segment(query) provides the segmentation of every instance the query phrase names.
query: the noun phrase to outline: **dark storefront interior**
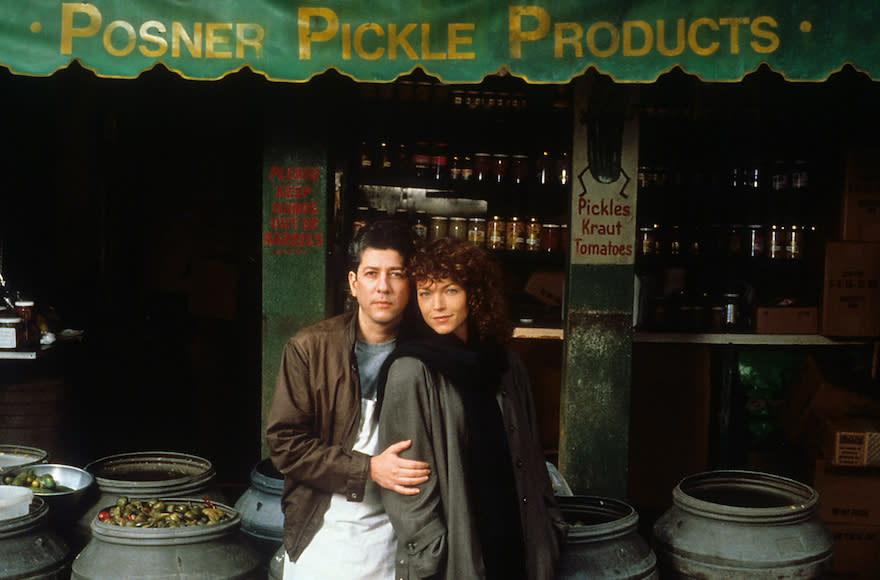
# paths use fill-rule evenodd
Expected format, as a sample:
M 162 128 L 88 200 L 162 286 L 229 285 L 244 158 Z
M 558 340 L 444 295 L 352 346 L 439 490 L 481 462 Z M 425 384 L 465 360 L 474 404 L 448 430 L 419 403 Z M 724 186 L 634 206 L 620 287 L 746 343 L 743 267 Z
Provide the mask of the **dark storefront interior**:
M 246 69 L 216 81 L 188 81 L 159 66 L 134 80 L 104 79 L 74 64 L 45 79 L 0 73 L 0 101 L 5 114 L 5 138 L 0 160 L 2 272 L 10 287 L 35 300 L 37 312 L 47 317 L 50 329 L 83 329 L 83 339 L 64 341 L 36 362 L 2 361 L 3 381 L 28 382 L 37 373 L 57 373 L 69 387 L 58 430 L 58 460 L 80 465 L 111 453 L 161 449 L 194 453 L 214 461 L 223 484 L 245 486 L 251 466 L 260 460 L 261 238 L 260 209 L 264 128 L 271 124 L 295 132 L 306 126 L 325 135 L 334 159 L 350 159 L 359 136 L 350 133 L 369 112 L 358 107 L 356 83 L 331 71 L 306 83 L 271 83 Z M 841 157 L 847 146 L 872 144 L 878 135 L 877 84 L 848 67 L 822 83 L 791 83 L 764 68 L 738 83 L 703 83 L 676 70 L 642 87 L 644 154 L 675 151 L 685 170 L 697 149 L 734 157 L 750 147 L 766 160 L 795 148 L 814 165 L 813 192 L 820 235 L 833 235 Z M 340 217 L 337 241 L 344 242 L 346 221 Z

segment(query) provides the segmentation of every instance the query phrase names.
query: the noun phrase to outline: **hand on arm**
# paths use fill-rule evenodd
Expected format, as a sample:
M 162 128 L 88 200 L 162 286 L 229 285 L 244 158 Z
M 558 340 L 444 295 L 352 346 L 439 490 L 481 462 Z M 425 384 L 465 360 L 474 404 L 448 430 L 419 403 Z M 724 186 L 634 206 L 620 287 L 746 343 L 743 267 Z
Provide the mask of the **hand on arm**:
M 426 462 L 402 458 L 398 454 L 411 446 L 412 440 L 404 440 L 390 445 L 378 455 L 371 457 L 369 477 L 382 487 L 396 492 L 403 495 L 413 495 L 418 494 L 420 490 L 417 486 L 427 481 L 430 471 L 429 466 Z

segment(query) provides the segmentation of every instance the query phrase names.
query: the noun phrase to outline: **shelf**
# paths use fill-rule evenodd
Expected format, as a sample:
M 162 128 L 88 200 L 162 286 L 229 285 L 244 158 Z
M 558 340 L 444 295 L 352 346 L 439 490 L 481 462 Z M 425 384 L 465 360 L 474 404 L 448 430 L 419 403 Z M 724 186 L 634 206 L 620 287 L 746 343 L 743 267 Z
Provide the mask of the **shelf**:
M 820 335 L 808 334 L 761 334 L 739 333 L 682 333 L 652 332 L 635 332 L 633 336 L 633 342 L 644 343 L 660 343 L 738 345 L 761 345 L 826 346 L 864 344 L 870 343 L 871 338 L 855 339 L 835 339 Z
M 758 334 L 736 333 L 696 333 L 634 332 L 632 341 L 636 343 L 675 344 L 753 345 L 800 346 L 835 346 L 867 344 L 871 343 L 872 338 L 844 339 L 835 339 L 820 335 L 804 334 Z M 513 331 L 513 338 L 544 339 L 564 340 L 564 332 L 562 328 L 516 327 Z
M 35 360 L 53 347 L 53 345 L 42 345 L 36 348 L 15 350 L 0 350 L 0 360 Z
M 564 332 L 562 328 L 532 327 L 516 327 L 513 331 L 513 338 L 545 339 L 560 340 L 564 339 Z

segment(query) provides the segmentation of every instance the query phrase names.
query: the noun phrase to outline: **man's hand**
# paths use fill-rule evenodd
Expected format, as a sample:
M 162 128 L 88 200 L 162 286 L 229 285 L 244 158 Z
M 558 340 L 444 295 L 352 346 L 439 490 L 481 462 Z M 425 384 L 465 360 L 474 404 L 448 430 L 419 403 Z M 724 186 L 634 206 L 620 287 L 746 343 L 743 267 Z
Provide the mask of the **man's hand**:
M 427 481 L 430 472 L 429 465 L 425 462 L 407 459 L 399 457 L 399 453 L 411 446 L 411 440 L 404 440 L 391 445 L 380 454 L 371 457 L 369 477 L 382 487 L 396 492 L 403 495 L 413 495 L 418 494 L 420 490 L 416 486 Z

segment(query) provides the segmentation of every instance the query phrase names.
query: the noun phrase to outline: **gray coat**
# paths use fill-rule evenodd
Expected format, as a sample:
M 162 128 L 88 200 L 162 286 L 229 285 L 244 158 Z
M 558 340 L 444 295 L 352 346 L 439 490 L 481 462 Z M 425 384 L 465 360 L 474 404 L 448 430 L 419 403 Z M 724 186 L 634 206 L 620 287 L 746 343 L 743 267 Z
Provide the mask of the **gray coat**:
M 425 578 L 452 580 L 483 579 L 485 572 L 475 526 L 480 506 L 470 505 L 464 476 L 465 448 L 468 438 L 463 403 L 454 386 L 442 375 L 433 372 L 416 358 L 402 357 L 390 365 L 380 420 L 380 447 L 405 439 L 412 439 L 414 445 L 401 456 L 429 462 L 432 473 L 417 495 L 405 496 L 383 489 L 383 501 L 398 537 L 395 577 L 409 580 Z M 502 378 L 502 386 L 497 397 L 507 432 L 520 507 L 528 579 L 533 580 L 552 580 L 568 528 L 557 505 L 537 434 L 536 416 L 528 379 L 523 362 L 508 349 L 509 369 Z

